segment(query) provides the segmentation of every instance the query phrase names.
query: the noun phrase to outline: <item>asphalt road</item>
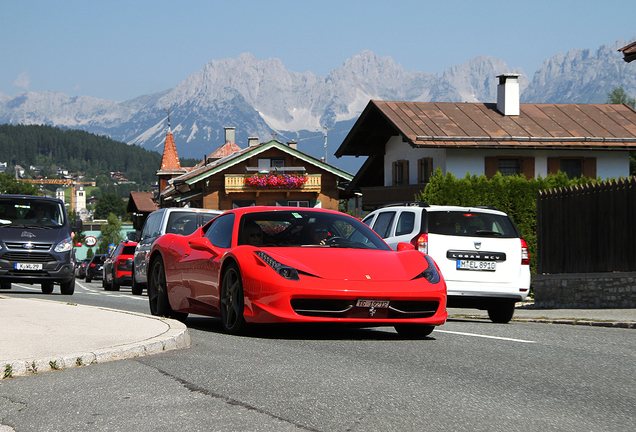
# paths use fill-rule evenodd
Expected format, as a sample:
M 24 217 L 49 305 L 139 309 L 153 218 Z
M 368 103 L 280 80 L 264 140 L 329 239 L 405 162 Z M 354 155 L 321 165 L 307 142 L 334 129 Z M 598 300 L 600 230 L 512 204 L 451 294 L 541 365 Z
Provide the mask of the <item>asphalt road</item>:
M 189 349 L 130 360 L 110 362 L 0 381 L 0 423 L 19 431 L 158 431 L 310 430 L 329 431 L 632 431 L 636 425 L 636 364 L 636 332 L 632 329 L 555 325 L 521 322 L 499 325 L 482 321 L 450 320 L 424 341 L 401 340 L 391 328 L 359 329 L 307 326 L 261 326 L 246 338 L 223 335 L 218 320 L 191 315 L 187 322 L 193 346 Z M 119 293 L 103 291 L 100 281 L 78 284 L 72 302 L 148 313 L 147 297 L 132 296 L 126 287 Z M 37 287 L 26 286 L 2 293 L 14 296 L 69 300 L 69 296 L 42 295 Z

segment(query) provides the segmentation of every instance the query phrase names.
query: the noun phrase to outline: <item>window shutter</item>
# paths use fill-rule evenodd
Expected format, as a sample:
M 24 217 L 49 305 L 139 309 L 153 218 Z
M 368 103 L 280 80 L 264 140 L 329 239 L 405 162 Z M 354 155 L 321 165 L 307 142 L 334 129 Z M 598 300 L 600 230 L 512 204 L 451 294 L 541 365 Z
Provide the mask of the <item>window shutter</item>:
M 548 170 L 548 174 L 556 174 L 559 172 L 560 168 L 560 158 L 558 157 L 548 157 L 547 160 Z
M 524 174 L 527 180 L 534 178 L 535 174 L 535 158 L 533 157 L 523 157 L 521 160 L 521 173 Z
M 393 162 L 392 165 L 392 184 L 393 186 L 397 185 L 397 167 L 398 163 L 397 162 Z
M 485 157 L 485 174 L 488 179 L 492 178 L 497 172 L 498 170 L 498 158 L 496 157 Z
M 409 169 L 409 160 L 405 160 L 404 162 L 403 160 L 404 166 L 404 175 L 402 180 L 402 184 L 406 185 L 410 184 Z
M 591 157 L 593 158 L 583 158 L 582 163 L 582 175 L 588 178 L 596 178 L 596 158 Z

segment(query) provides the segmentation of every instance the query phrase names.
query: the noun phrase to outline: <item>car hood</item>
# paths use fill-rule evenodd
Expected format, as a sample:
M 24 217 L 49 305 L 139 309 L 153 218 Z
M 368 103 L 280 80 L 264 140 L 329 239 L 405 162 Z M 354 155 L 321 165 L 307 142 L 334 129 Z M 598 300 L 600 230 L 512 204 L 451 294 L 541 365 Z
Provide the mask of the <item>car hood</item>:
M 11 227 L 6 226 L 4 227 L 0 227 L 0 238 L 1 242 L 26 243 L 30 242 L 35 243 L 47 243 L 56 244 L 68 237 L 70 234 L 68 228 L 64 227 L 48 229 L 37 228 Z
M 428 268 L 428 263 L 421 253 L 413 250 L 400 252 L 377 250 L 320 247 L 304 247 L 300 248 L 262 248 L 261 250 L 280 263 L 293 267 L 299 271 L 318 277 L 326 279 L 343 280 L 398 281 L 402 280 L 406 281 L 414 278 Z

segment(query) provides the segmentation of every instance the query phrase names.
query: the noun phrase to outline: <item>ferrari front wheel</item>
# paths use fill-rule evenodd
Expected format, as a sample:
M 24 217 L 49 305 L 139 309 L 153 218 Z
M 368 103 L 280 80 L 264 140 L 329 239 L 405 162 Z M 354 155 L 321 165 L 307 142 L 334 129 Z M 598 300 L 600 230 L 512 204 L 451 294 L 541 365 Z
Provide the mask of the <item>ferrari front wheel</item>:
M 234 264 L 230 264 L 223 274 L 220 303 L 222 325 L 225 332 L 231 334 L 240 334 L 244 332 L 247 325 L 243 315 L 244 307 L 244 296 L 241 276 L 237 266 Z
M 152 315 L 166 317 L 175 319 L 184 322 L 188 315 L 187 313 L 177 312 L 173 311 L 169 303 L 166 281 L 164 265 L 161 259 L 157 259 L 152 262 L 148 276 L 148 293 L 150 310 Z
M 415 324 L 402 324 L 400 325 L 395 325 L 394 327 L 398 334 L 403 337 L 411 339 L 422 339 L 430 335 L 436 326 L 431 325 Z

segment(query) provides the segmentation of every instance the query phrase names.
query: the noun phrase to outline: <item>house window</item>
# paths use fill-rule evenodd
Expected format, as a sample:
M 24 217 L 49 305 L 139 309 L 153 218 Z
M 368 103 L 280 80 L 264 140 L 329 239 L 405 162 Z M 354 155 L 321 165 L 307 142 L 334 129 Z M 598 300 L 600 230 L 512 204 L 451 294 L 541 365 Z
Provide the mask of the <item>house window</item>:
M 520 168 L 521 163 L 520 158 L 500 158 L 498 161 L 498 168 L 499 172 L 503 175 L 517 175 L 521 173 Z
M 418 160 L 418 183 L 429 183 L 431 177 L 433 173 L 433 168 L 432 158 L 423 158 Z
M 596 158 L 592 157 L 548 157 L 548 174 L 556 174 L 560 171 L 566 174 L 570 179 L 579 177 L 596 178 Z
M 261 168 L 265 168 L 269 169 L 276 168 L 281 168 L 285 166 L 285 158 L 258 158 L 258 167 Z
M 393 163 L 393 185 L 395 186 L 404 185 L 408 184 L 409 175 L 408 170 L 408 160 L 399 160 Z
M 485 167 L 484 172 L 487 178 L 490 179 L 498 172 L 504 175 L 516 175 L 523 174 L 528 179 L 534 178 L 535 168 L 535 158 L 526 156 L 495 156 L 493 157 L 485 157 Z
M 256 206 L 256 202 L 253 200 L 233 200 L 232 203 L 232 208 L 234 209 L 242 207 Z
M 581 177 L 582 172 L 581 159 L 561 159 L 560 164 L 560 170 L 566 174 L 569 179 L 577 178 Z
M 309 201 L 290 201 L 292 200 L 288 201 L 287 205 L 293 207 L 309 207 Z

